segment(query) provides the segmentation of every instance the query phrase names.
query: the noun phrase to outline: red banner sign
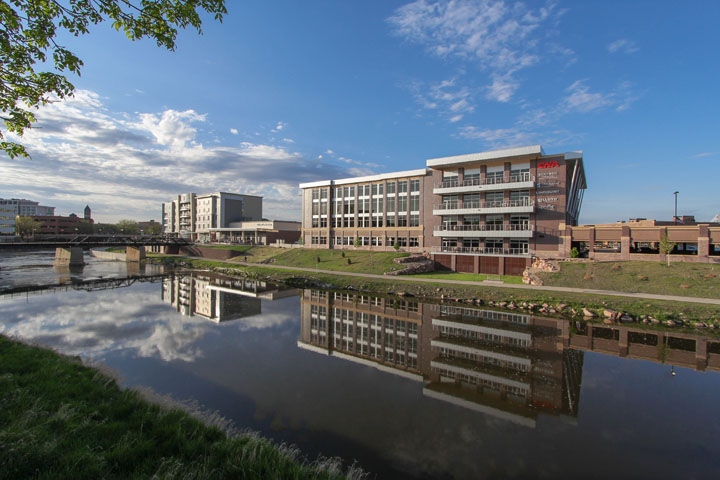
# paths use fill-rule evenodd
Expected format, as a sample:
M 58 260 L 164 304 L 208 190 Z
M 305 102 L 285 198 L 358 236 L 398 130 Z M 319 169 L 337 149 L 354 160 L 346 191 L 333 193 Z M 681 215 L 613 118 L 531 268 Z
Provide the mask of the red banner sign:
M 543 162 L 539 162 L 538 164 L 538 168 L 541 169 L 552 168 L 559 167 L 559 163 L 556 161 L 545 161 Z

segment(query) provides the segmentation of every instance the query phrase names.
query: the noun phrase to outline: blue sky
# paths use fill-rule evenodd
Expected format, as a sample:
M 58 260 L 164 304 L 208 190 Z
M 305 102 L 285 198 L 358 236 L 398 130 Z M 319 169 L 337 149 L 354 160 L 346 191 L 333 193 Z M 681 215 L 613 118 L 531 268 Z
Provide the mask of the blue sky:
M 0 197 L 22 197 L 57 207 L 57 214 L 79 213 L 89 203 L 96 221 L 160 219 L 161 203 L 181 193 L 225 191 L 264 196 L 264 215 L 270 219 L 300 220 L 299 183 L 421 168 L 429 158 L 538 144 L 548 153 L 583 150 L 588 183 L 580 223 L 601 223 L 640 217 L 670 220 L 678 190 L 678 212 L 707 222 L 720 212 L 717 184 L 720 177 L 720 1 L 506 1 L 276 0 L 227 0 L 229 13 L 222 24 L 207 20 L 201 36 L 190 30 L 180 33 L 176 52 L 160 49 L 150 40 L 132 42 L 103 24 L 84 37 L 61 40 L 86 63 L 80 78 L 70 77 L 77 89 L 75 98 L 46 107 L 37 113 L 38 124 L 22 138 L 33 158 L 16 160 L 0 157 Z

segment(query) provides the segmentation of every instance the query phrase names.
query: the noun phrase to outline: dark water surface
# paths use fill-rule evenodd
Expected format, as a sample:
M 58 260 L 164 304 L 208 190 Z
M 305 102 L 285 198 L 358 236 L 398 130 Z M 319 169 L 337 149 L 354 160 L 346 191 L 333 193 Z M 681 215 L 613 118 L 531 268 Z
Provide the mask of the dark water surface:
M 180 400 L 193 400 L 203 407 L 280 442 L 297 445 L 308 457 L 341 456 L 348 464 L 355 460 L 377 478 L 649 478 L 720 479 L 720 341 L 704 334 L 647 333 L 626 327 L 600 328 L 560 320 L 471 307 L 419 304 L 409 299 L 397 300 L 315 291 L 281 290 L 262 283 L 245 282 L 204 274 L 190 276 L 172 275 L 105 289 L 64 288 L 26 294 L 0 295 L 0 330 L 115 368 L 124 385 L 149 387 Z M 8 274 L 10 261 L 1 258 L 0 272 Z M 121 277 L 123 264 L 114 263 L 113 267 Z

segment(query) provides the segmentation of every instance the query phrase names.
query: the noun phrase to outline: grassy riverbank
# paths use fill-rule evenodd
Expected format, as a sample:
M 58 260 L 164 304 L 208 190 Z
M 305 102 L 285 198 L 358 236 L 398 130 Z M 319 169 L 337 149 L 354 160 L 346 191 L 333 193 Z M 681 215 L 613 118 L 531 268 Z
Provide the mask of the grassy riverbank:
M 407 276 L 362 277 L 363 273 L 379 275 L 403 268 L 392 259 L 408 255 L 401 252 L 382 252 L 303 249 L 280 249 L 269 247 L 253 247 L 229 262 L 217 262 L 194 258 L 165 257 L 161 260 L 169 263 L 184 262 L 187 266 L 220 270 L 226 273 L 261 277 L 267 280 L 301 285 L 304 280 L 338 289 L 347 289 L 380 294 L 396 294 L 401 292 L 419 297 L 494 302 L 523 302 L 554 305 L 563 304 L 579 309 L 585 307 L 599 312 L 607 308 L 623 311 L 635 316 L 650 315 L 661 320 L 676 319 L 690 319 L 720 325 L 720 309 L 718 305 L 583 293 L 574 293 L 524 288 L 519 276 L 480 275 L 438 272 Z M 546 286 L 552 286 L 623 292 L 706 298 L 720 298 L 720 267 L 713 264 L 673 263 L 669 266 L 659 262 L 625 262 L 605 263 L 571 261 L 560 263 L 560 271 L 552 273 L 538 273 Z M 473 285 L 456 284 L 452 281 L 482 282 L 486 280 L 494 281 Z M 281 267 L 303 268 L 307 270 L 300 272 Z M 493 284 L 499 280 L 504 285 Z
M 301 461 L 295 449 L 277 446 L 253 434 L 230 435 L 220 427 L 210 426 L 180 409 L 161 406 L 144 400 L 136 391 L 120 389 L 112 378 L 81 364 L 78 360 L 60 355 L 48 350 L 19 343 L 0 335 L 0 475 L 0 479 L 96 479 L 100 478 L 207 479 L 241 478 L 248 479 L 284 478 L 291 479 L 335 479 L 362 476 L 352 469 L 346 476 L 341 472 L 337 461 L 307 463 Z

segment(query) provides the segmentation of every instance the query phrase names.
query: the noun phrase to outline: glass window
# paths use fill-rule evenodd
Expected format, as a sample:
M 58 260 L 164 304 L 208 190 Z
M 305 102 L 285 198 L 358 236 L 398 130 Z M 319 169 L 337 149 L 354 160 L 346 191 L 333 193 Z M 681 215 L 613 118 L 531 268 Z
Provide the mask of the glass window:
M 387 193 L 390 194 L 394 194 L 396 191 L 396 186 L 395 182 L 388 182 L 387 185 Z
M 504 197 L 503 192 L 488 192 L 486 195 L 486 208 L 499 207 L 503 205 Z

